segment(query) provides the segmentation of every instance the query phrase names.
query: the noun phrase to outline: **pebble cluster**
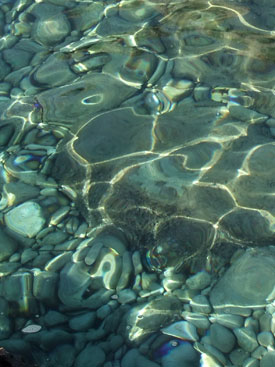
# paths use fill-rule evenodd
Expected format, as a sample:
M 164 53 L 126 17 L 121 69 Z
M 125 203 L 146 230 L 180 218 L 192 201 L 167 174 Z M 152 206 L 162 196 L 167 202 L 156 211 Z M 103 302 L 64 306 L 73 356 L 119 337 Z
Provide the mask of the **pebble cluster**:
M 0 346 L 12 353 L 21 355 L 41 367 L 275 367 L 275 232 L 274 149 L 275 125 L 274 72 L 269 60 L 268 40 L 273 37 L 274 11 L 267 1 L 254 0 L 252 8 L 234 1 L 209 3 L 187 1 L 161 2 L 156 1 L 2 0 L 0 6 Z

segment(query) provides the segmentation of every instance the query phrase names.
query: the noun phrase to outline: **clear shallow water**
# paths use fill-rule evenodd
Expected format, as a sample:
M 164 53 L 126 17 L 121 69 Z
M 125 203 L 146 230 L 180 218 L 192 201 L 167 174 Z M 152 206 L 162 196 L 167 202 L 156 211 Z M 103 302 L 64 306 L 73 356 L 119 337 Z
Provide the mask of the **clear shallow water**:
M 273 49 L 275 4 L 271 1 L 238 2 L 206 1 L 165 2 L 131 1 L 118 2 L 49 0 L 45 1 L 2 1 L 0 7 L 0 80 L 1 217 L 0 238 L 0 344 L 8 350 L 33 360 L 38 366 L 171 367 L 236 365 L 243 366 L 258 362 L 264 367 L 274 358 L 274 229 L 274 139 L 275 133 Z M 254 340 L 251 347 L 243 335 L 248 335 Z M 161 329 L 174 325 L 173 333 Z M 179 331 L 174 322 L 181 322 Z

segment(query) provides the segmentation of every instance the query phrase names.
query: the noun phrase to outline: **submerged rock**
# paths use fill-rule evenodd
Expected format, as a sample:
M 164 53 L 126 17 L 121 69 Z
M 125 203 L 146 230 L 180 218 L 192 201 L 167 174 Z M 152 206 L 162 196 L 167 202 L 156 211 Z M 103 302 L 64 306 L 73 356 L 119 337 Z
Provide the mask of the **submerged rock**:
M 240 258 L 236 260 L 226 272 L 213 289 L 210 294 L 210 300 L 214 308 L 217 313 L 229 313 L 242 314 L 242 309 L 249 308 L 255 309 L 264 307 L 267 303 L 266 299 L 272 291 L 275 284 L 275 248 L 271 247 L 265 247 L 263 248 L 256 248 L 248 249 Z

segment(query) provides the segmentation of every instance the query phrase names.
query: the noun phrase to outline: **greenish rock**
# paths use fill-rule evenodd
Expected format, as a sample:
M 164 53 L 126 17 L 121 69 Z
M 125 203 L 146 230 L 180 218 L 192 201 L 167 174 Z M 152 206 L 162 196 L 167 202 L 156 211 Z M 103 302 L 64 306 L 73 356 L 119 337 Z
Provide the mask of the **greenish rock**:
M 33 294 L 35 298 L 50 305 L 56 304 L 57 302 L 56 298 L 57 288 L 58 274 L 53 272 L 36 270 L 34 273 L 33 290 Z
M 96 317 L 100 319 L 103 319 L 110 314 L 112 310 L 110 306 L 107 304 L 108 305 L 104 305 L 99 308 L 96 312 Z
M 5 214 L 5 220 L 6 224 L 10 230 L 23 236 L 31 238 L 35 236 L 43 227 L 45 223 L 45 220 L 42 213 L 40 205 L 35 202 L 27 201 L 22 204 L 12 209 Z
M 16 45 L 13 48 L 7 49 L 3 51 L 3 57 L 6 62 L 10 65 L 11 65 L 13 71 L 18 70 L 25 67 L 29 65 L 32 55 L 31 53 L 25 50 L 21 49 Z
M 123 289 L 117 293 L 118 297 L 118 302 L 122 304 L 124 304 L 131 303 L 135 301 L 137 297 L 136 293 L 133 290 L 129 289 Z
M 102 3 L 98 2 L 95 2 L 91 3 L 82 3 L 78 4 L 78 6 L 70 10 L 67 14 L 68 14 L 68 18 L 72 23 L 75 29 L 79 31 L 83 31 L 87 30 L 93 26 L 98 23 L 103 15 L 103 12 L 104 8 Z
M 67 316 L 59 312 L 53 310 L 49 310 L 45 315 L 43 319 L 45 323 L 45 325 L 51 327 L 62 324 L 66 323 L 69 319 Z
M 205 271 L 200 271 L 202 272 L 199 272 L 193 276 L 189 277 L 186 281 L 186 284 L 190 289 L 195 290 L 201 290 L 207 287 L 211 282 L 211 275 Z
M 218 324 L 212 324 L 210 327 L 210 336 L 211 344 L 215 347 L 222 352 L 227 353 L 231 352 L 233 350 L 236 340 L 235 336 L 234 335 L 230 330 L 223 326 Z
M 0 262 L 2 262 L 7 259 L 17 250 L 18 244 L 11 238 L 1 229 L 0 230 Z
M 12 325 L 11 320 L 7 317 L 3 315 L 0 315 L 0 339 L 4 339 L 9 338 L 12 332 Z
M 243 367 L 259 367 L 259 361 L 257 359 L 253 358 L 250 358 L 246 359 L 243 363 Z
M 231 352 L 229 356 L 230 360 L 233 364 L 234 365 L 238 366 L 242 366 L 243 362 L 250 356 L 249 353 L 240 348 L 236 348 Z
M 92 360 L 93 366 L 94 367 L 102 367 L 106 357 L 104 351 L 98 346 L 94 346 L 93 343 L 88 343 L 86 347 L 80 352 L 75 360 L 75 362 L 74 367 L 87 367 L 91 362 Z
M 62 231 L 62 230 L 54 229 L 56 230 L 48 234 L 42 239 L 41 244 L 42 246 L 47 245 L 55 245 L 60 244 L 65 241 L 68 237 L 69 236 L 68 233 Z
M 60 275 L 60 280 L 58 290 L 58 296 L 61 302 L 65 305 L 73 308 L 84 304 L 82 297 L 85 291 L 91 283 L 91 277 L 86 266 L 82 262 L 72 263 L 70 262 L 61 270 Z M 84 301 L 87 302 L 87 299 Z
M 74 347 L 73 348 L 71 344 L 66 344 L 62 345 L 59 345 L 52 350 L 48 353 L 48 362 L 49 366 L 68 367 L 72 367 L 74 363 L 74 360 L 76 355 L 76 351 Z
M 141 260 L 139 251 L 134 251 L 132 255 L 132 259 L 134 270 L 135 275 L 141 274 L 143 269 Z
M 271 322 L 272 320 L 272 316 L 268 313 L 266 312 L 262 314 L 259 319 L 260 329 L 262 332 L 265 331 L 270 331 Z
M 190 307 L 191 306 L 193 311 L 196 312 L 204 314 L 208 314 L 211 312 L 212 308 L 206 296 L 202 295 L 195 295 L 197 296 L 193 297 L 190 303 Z
M 152 333 L 158 330 L 162 327 L 170 324 L 177 316 L 180 317 L 182 306 L 181 302 L 176 297 L 170 296 L 160 296 L 147 303 L 131 307 L 130 311 L 125 314 L 123 322 L 120 326 L 122 332 L 127 340 L 132 343 L 140 343 Z
M 274 345 L 274 337 L 271 332 L 265 331 L 258 334 L 257 333 L 257 337 L 259 344 L 265 347 L 272 346 Z
M 198 329 L 202 329 L 206 330 L 209 329 L 210 323 L 207 317 L 206 316 L 201 314 L 202 313 L 197 313 L 185 311 L 182 312 L 182 317 L 187 321 L 188 321 L 192 324 Z
M 130 349 L 123 357 L 121 363 L 121 367 L 159 367 L 159 364 L 155 363 L 156 362 L 151 361 L 141 354 L 138 350 L 139 349 Z
M 275 363 L 275 351 L 270 351 L 265 354 L 264 355 L 260 361 L 260 367 L 274 367 Z
M 49 253 L 45 252 L 41 252 L 36 258 L 34 258 L 32 263 L 33 267 L 41 269 L 43 269 L 45 265 L 49 262 L 52 257 Z
M 96 116 L 99 112 L 108 111 L 122 103 L 126 99 L 136 92 L 136 89 L 128 86 L 116 79 L 101 73 L 93 73 L 79 79 L 75 82 L 65 86 L 52 88 L 38 94 L 37 98 L 43 108 L 45 123 L 52 121 L 58 121 L 63 126 L 73 126 L 73 130 L 76 132 L 83 123 L 88 122 L 91 118 Z M 85 141 L 84 135 L 92 124 L 88 124 L 87 129 L 82 130 L 82 136 Z M 69 168 L 64 166 L 64 161 L 58 169 L 66 170 Z M 93 152 L 90 145 L 87 154 L 89 155 Z M 109 128 L 111 134 L 111 122 L 106 122 Z M 99 152 L 95 155 L 106 155 L 102 150 L 102 154 Z M 105 139 L 104 144 L 108 150 Z M 95 139 L 92 145 L 96 145 Z M 100 141 L 103 141 L 103 135 Z M 112 93 L 109 92 L 111 87 Z M 58 161 L 54 166 L 58 165 Z M 61 159 L 62 154 L 59 155 Z
M 61 253 L 57 256 L 50 260 L 45 266 L 45 270 L 48 271 L 56 272 L 63 268 L 64 265 L 70 261 L 73 253 L 72 251 L 67 251 L 69 252 L 65 252 Z
M 7 145 L 13 135 L 15 130 L 13 126 L 11 125 L 0 126 L 0 146 L 4 146 Z
M 12 262 L 14 263 L 8 262 L 3 262 L 1 263 L 0 264 L 0 273 L 4 276 L 10 275 L 11 274 L 15 272 L 16 272 L 17 268 L 18 270 L 20 266 L 21 268 L 21 263 L 17 262 Z
M 258 346 L 257 338 L 255 332 L 252 330 L 248 328 L 243 328 L 237 328 L 233 330 L 234 333 L 237 339 L 237 341 L 240 347 L 246 351 L 249 352 L 253 352 Z
M 39 66 L 33 74 L 32 77 L 35 82 L 37 86 L 47 86 L 54 87 L 64 85 L 76 79 L 76 75 L 72 72 L 65 57 L 59 54 L 54 54 L 49 56 L 47 60 L 43 64 Z
M 79 331 L 84 331 L 91 328 L 94 325 L 96 317 L 96 313 L 94 312 L 89 312 L 73 317 L 71 317 L 69 321 L 69 326 L 72 330 Z
M 133 266 L 131 258 L 130 253 L 129 251 L 125 251 L 123 254 L 122 263 L 122 270 L 116 289 L 117 293 L 127 287 L 131 276 L 133 272 Z
M 39 43 L 46 46 L 53 46 L 61 42 L 70 32 L 70 24 L 67 19 L 65 15 L 60 12 L 56 13 L 58 14 L 53 14 L 49 17 L 45 14 L 42 13 L 42 17 L 36 21 L 33 27 L 33 38 Z
M 256 348 L 253 352 L 252 354 L 251 352 L 251 357 L 258 359 L 261 359 L 266 352 L 266 348 L 262 346 L 260 346 Z
M 209 319 L 212 323 L 217 322 L 217 323 L 226 327 L 230 329 L 234 329 L 243 326 L 244 322 L 244 318 L 243 317 L 238 315 L 222 314 L 212 314 Z
M 6 183 L 3 188 L 3 191 L 8 194 L 13 195 L 14 195 L 14 200 L 13 205 L 17 205 L 32 199 L 36 198 L 39 194 L 40 191 L 39 188 L 28 184 L 28 185 L 22 182 L 9 182 L 11 183 Z
M 236 260 L 221 278 L 211 291 L 210 296 L 210 301 L 213 306 L 215 311 L 219 313 L 230 313 L 243 315 L 246 310 L 248 317 L 251 312 L 251 306 L 253 309 L 262 308 L 266 303 L 266 299 L 273 289 L 275 280 L 275 249 L 271 247 L 259 247 L 254 249 L 248 249 L 241 257 Z
M 7 76 L 11 70 L 10 66 L 8 66 L 8 65 L 1 57 L 0 59 L 0 80 L 4 80 L 5 76 Z
M 23 264 L 27 263 L 37 256 L 38 254 L 35 250 L 34 252 L 31 248 L 27 248 L 29 249 L 26 249 L 22 252 L 21 257 L 21 263 Z
M 115 352 L 116 351 L 124 344 L 124 340 L 122 336 L 120 335 L 112 335 L 110 338 L 110 346 L 111 350 Z
M 42 348 L 48 351 L 49 351 L 53 350 L 57 345 L 68 344 L 70 344 L 73 340 L 73 336 L 72 334 L 65 331 L 56 329 L 57 330 L 53 330 L 41 331 L 40 334 L 40 344 Z

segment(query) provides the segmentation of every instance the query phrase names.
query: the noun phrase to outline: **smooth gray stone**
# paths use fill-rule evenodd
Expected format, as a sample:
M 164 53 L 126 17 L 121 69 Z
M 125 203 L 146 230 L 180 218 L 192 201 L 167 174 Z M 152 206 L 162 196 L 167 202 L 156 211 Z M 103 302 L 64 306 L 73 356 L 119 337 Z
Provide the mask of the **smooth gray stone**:
M 104 305 L 99 308 L 96 312 L 97 319 L 98 318 L 103 320 L 106 316 L 108 316 L 112 310 L 110 306 L 107 304 L 108 305 Z
M 84 331 L 91 328 L 94 324 L 96 317 L 96 313 L 91 311 L 74 317 L 71 317 L 69 321 L 69 326 L 72 330 L 79 331 Z
M 114 294 L 114 290 L 100 289 L 97 291 L 88 298 L 84 300 L 83 301 L 83 306 L 94 310 L 98 309 L 100 307 L 108 302 L 113 294 Z
M 202 272 L 199 272 L 193 276 L 192 276 L 186 280 L 186 284 L 190 289 L 197 290 L 201 290 L 207 287 L 211 282 L 211 275 L 205 271 L 200 271 Z
M 233 350 L 236 340 L 235 336 L 234 335 L 231 331 L 223 326 L 216 323 L 210 326 L 210 336 L 211 344 L 222 352 L 227 353 L 231 352 Z
M 257 334 L 259 331 L 259 324 L 258 320 L 257 320 L 252 317 L 247 317 L 249 318 L 246 318 L 244 323 L 244 327 L 249 328 L 250 328 Z
M 41 242 L 42 245 L 56 245 L 61 243 L 65 241 L 68 238 L 69 234 L 60 230 L 56 229 L 55 231 L 50 233 L 43 238 Z
M 208 329 L 210 325 L 210 323 L 208 319 L 205 315 L 201 315 L 200 313 L 196 313 L 185 311 L 183 313 L 182 311 L 182 316 L 185 320 L 190 322 L 192 324 L 197 328 L 202 329 Z
M 130 349 L 124 356 L 122 359 L 121 363 L 121 367 L 159 367 L 159 364 L 149 360 L 141 354 L 139 353 L 138 349 Z
M 161 358 L 161 365 L 164 367 L 174 367 L 181 366 L 183 367 L 194 366 L 198 365 L 200 359 L 200 355 L 193 347 L 190 343 L 187 343 L 180 345 L 173 349 L 168 353 Z
M 16 44 L 13 48 L 7 49 L 2 52 L 4 60 L 11 66 L 13 71 L 15 70 L 19 70 L 20 69 L 28 66 L 32 57 L 32 53 L 19 48 L 17 44 Z
M 92 244 L 91 248 L 89 249 L 87 254 L 85 257 L 85 263 L 90 266 L 91 265 L 93 265 L 97 259 L 98 256 L 101 250 L 104 246 L 104 243 L 101 241 L 96 241 L 96 242 Z
M 121 275 L 116 288 L 117 292 L 118 292 L 124 289 L 128 286 L 129 280 L 130 277 L 133 271 L 133 266 L 131 257 L 129 251 L 125 251 L 123 254 L 122 263 L 122 270 Z
M 60 275 L 60 279 L 58 291 L 58 296 L 62 303 L 68 307 L 73 307 L 82 305 L 83 301 L 82 296 L 85 291 L 91 283 L 91 279 L 90 275 L 87 271 L 85 264 L 79 263 L 69 263 L 61 270 Z M 88 299 L 84 300 L 87 304 Z
M 210 294 L 210 299 L 215 311 L 221 313 L 225 312 L 243 315 L 245 311 L 248 312 L 251 308 L 255 309 L 264 307 L 266 303 L 266 299 L 273 289 L 275 276 L 275 248 L 271 247 L 260 247 L 248 249 L 242 256 L 235 261 L 218 282 L 212 290 Z
M 71 251 L 66 251 L 68 252 L 59 253 L 59 255 L 50 260 L 45 266 L 45 270 L 47 271 L 58 272 L 61 268 L 62 270 L 63 266 L 71 260 L 73 252 Z
M 43 319 L 45 324 L 45 325 L 50 327 L 62 324 L 67 322 L 68 321 L 68 317 L 65 315 L 59 312 L 53 310 L 49 310 L 45 315 Z
M 110 339 L 110 346 L 112 351 L 116 351 L 124 344 L 124 340 L 122 336 L 120 335 L 112 335 Z
M 122 304 L 131 303 L 135 301 L 137 297 L 136 293 L 130 289 L 123 289 L 117 293 L 118 297 L 118 302 Z
M 66 344 L 70 344 L 73 340 L 73 334 L 70 333 L 62 330 L 54 329 L 56 330 L 52 330 L 42 331 L 40 333 L 40 343 L 42 348 L 48 351 L 50 351 L 58 345 Z
M 32 264 L 34 268 L 38 268 L 43 269 L 46 264 L 52 257 L 48 252 L 43 252 L 41 251 L 37 257 L 33 259 L 33 260 Z
M 93 2 L 89 3 L 83 4 L 79 3 L 77 7 L 75 7 L 75 11 L 71 10 L 69 17 L 69 19 L 73 24 L 75 29 L 79 31 L 83 31 L 87 30 L 99 22 L 102 16 L 102 14 L 104 10 L 103 4 L 99 2 Z
M 230 353 L 229 358 L 232 363 L 237 366 L 241 366 L 246 359 L 250 357 L 249 353 L 240 348 L 236 348 L 238 349 L 235 349 Z
M 11 69 L 5 61 L 1 58 L 0 59 L 0 80 L 3 80 L 7 74 L 8 75 L 10 73 Z
M 197 295 L 198 295 L 199 290 L 194 290 L 187 288 L 183 289 L 175 289 L 177 290 L 173 291 L 173 295 L 175 296 L 181 301 L 185 303 L 185 302 L 189 302 Z
M 33 277 L 31 273 L 27 272 L 20 272 L 12 274 L 11 276 L 5 278 L 4 283 L 4 296 L 6 300 L 16 303 L 20 310 L 20 312 L 30 312 L 36 310 L 36 304 L 32 293 Z
M 223 365 L 225 365 L 227 364 L 227 360 L 223 353 L 218 350 L 218 349 L 207 343 L 203 344 L 196 342 L 194 344 L 194 348 L 202 353 L 205 353 L 211 357 L 215 360 L 219 362 Z
M 9 338 L 12 332 L 12 325 L 11 320 L 7 317 L 3 315 L 0 315 L 0 339 L 4 339 Z
M 243 363 L 242 367 L 259 367 L 259 361 L 257 359 L 253 358 L 250 358 L 246 359 Z
M 0 146 L 4 146 L 8 144 L 10 140 L 14 133 L 14 127 L 11 125 L 0 126 Z
M 16 272 L 16 270 L 17 270 L 21 267 L 21 263 L 17 262 L 2 262 L 4 263 L 0 263 L 0 273 L 4 276 L 9 275 Z
M 260 326 L 260 330 L 263 331 L 270 331 L 271 325 L 272 316 L 268 313 L 266 312 L 261 316 L 260 316 L 259 320 Z
M 11 238 L 1 229 L 0 230 L 0 262 L 2 262 L 10 257 L 16 250 L 18 246 L 18 244 Z
M 39 194 L 40 191 L 39 188 L 28 184 L 28 185 L 22 182 L 9 182 L 11 183 L 6 183 L 3 188 L 4 191 L 10 194 L 14 194 L 14 205 L 17 205 L 29 200 L 32 199 L 36 198 Z
M 95 347 L 92 343 L 88 343 L 86 347 L 80 352 L 75 360 L 75 362 L 74 367 L 86 367 L 90 364 L 92 363 L 93 367 L 100 367 L 102 366 L 104 362 L 106 357 L 104 352 L 100 347 L 96 346 Z
M 53 272 L 45 271 L 38 271 L 34 273 L 33 290 L 33 294 L 35 298 L 50 305 L 53 305 L 57 303 L 57 297 L 56 295 L 58 278 L 58 274 Z
M 241 328 L 237 328 L 233 330 L 234 333 L 237 338 L 238 343 L 241 348 L 248 352 L 253 352 L 258 346 L 257 338 L 255 332 L 252 330 L 248 328 L 243 328 L 245 327 Z
M 67 367 L 71 367 L 73 366 L 76 352 L 75 348 L 71 346 L 73 345 L 67 344 L 63 344 L 65 345 L 59 345 L 51 351 L 48 354 L 48 360 L 49 366 Z
M 141 260 L 139 251 L 135 251 L 132 256 L 132 260 L 134 268 L 134 271 L 135 275 L 141 274 L 143 269 Z
M 219 324 L 231 329 L 233 329 L 237 327 L 242 327 L 244 323 L 244 319 L 243 317 L 239 315 L 221 314 L 212 314 L 209 318 L 209 320 L 213 323 L 217 322 Z
M 266 331 L 258 334 L 257 337 L 259 344 L 265 347 L 271 346 L 274 345 L 274 337 L 271 332 Z
M 274 367 L 275 365 L 275 353 L 274 351 L 272 352 L 268 352 L 264 355 L 260 361 L 260 367 Z
M 193 311 L 196 312 L 205 314 L 209 314 L 210 313 L 212 309 L 210 304 L 206 296 L 202 295 L 197 295 L 191 300 L 190 304 L 192 308 Z
M 21 263 L 23 264 L 27 263 L 37 256 L 38 254 L 35 250 L 34 252 L 31 248 L 27 248 L 29 249 L 26 249 L 22 252 L 21 257 Z
M 49 17 L 44 13 L 42 13 L 42 17 L 36 21 L 33 27 L 33 36 L 34 40 L 35 40 L 43 45 L 47 46 L 51 46 L 55 45 L 59 43 L 69 34 L 70 30 L 70 25 L 65 15 L 59 12 L 53 15 L 53 14 Z
M 38 84 L 43 86 L 47 85 L 53 87 L 67 84 L 69 82 L 73 81 L 77 77 L 71 70 L 66 59 L 58 54 L 54 54 L 49 56 L 47 60 L 42 64 L 38 68 L 33 75 L 33 77 Z
M 31 201 L 27 201 L 12 209 L 5 214 L 5 222 L 7 226 L 10 230 L 23 236 L 31 238 L 35 236 L 43 227 L 45 223 L 45 220 L 42 213 L 40 205 L 35 202 Z
M 256 348 L 253 352 L 252 354 L 251 352 L 251 357 L 258 359 L 261 359 L 262 357 L 266 352 L 266 348 L 262 346 L 260 346 Z

